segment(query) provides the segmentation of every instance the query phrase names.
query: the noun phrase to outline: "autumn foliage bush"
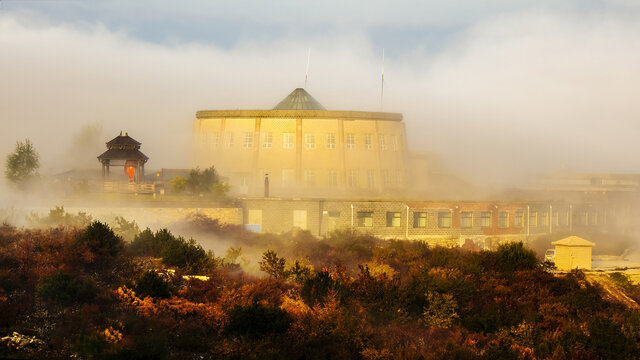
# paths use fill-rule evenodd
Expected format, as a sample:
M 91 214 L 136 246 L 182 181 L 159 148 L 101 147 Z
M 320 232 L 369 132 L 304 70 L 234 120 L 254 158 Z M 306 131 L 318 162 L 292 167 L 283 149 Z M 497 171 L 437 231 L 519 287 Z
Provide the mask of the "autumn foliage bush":
M 49 276 L 42 276 L 38 282 L 37 293 L 39 297 L 45 300 L 50 300 L 58 302 L 64 305 L 67 305 L 73 302 L 85 302 L 90 303 L 95 299 L 97 291 L 95 283 L 91 280 L 81 280 L 63 272 L 59 272 Z
M 0 346 L 0 357 L 27 358 L 189 358 L 385 359 L 638 359 L 640 336 L 640 311 L 604 297 L 604 290 L 581 271 L 557 275 L 547 271 L 531 251 L 520 243 L 500 245 L 496 251 L 467 252 L 459 248 L 432 247 L 418 241 L 382 240 L 346 229 L 320 240 L 301 230 L 285 234 L 253 234 L 239 228 L 204 222 L 200 227 L 232 242 L 234 247 L 225 258 L 217 258 L 195 242 L 173 235 L 169 230 L 141 231 L 131 243 L 124 242 L 106 224 L 94 222 L 82 228 L 17 229 L 8 225 L 0 226 L 0 336 L 19 331 L 43 340 L 48 345 L 31 353 L 19 353 Z M 622 274 L 611 274 L 610 281 L 613 287 L 636 299 L 639 287 Z M 238 261 L 244 251 L 258 251 L 262 254 L 250 266 L 263 269 L 259 276 L 241 270 L 249 260 Z M 172 276 L 165 267 L 176 269 Z

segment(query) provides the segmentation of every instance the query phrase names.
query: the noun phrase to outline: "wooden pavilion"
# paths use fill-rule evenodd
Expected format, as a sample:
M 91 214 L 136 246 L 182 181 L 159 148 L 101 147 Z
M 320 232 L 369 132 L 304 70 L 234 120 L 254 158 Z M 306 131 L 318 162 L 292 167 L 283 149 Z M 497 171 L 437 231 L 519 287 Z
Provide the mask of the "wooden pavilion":
M 139 184 L 143 182 L 144 176 L 144 165 L 149 158 L 139 150 L 141 143 L 128 136 L 128 132 L 123 136 L 121 131 L 120 135 L 105 144 L 108 150 L 98 156 L 98 160 L 102 163 L 102 175 L 104 180 L 110 177 L 110 166 L 123 166 L 125 174 L 129 183 Z

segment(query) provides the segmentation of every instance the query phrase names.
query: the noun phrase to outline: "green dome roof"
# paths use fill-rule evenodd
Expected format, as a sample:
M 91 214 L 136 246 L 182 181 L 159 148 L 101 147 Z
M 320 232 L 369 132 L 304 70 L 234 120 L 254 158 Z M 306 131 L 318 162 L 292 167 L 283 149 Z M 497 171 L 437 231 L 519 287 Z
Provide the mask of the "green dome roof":
M 327 109 L 323 106 L 316 100 L 305 90 L 302 88 L 297 88 L 293 91 L 285 98 L 272 109 L 275 110 L 325 110 Z

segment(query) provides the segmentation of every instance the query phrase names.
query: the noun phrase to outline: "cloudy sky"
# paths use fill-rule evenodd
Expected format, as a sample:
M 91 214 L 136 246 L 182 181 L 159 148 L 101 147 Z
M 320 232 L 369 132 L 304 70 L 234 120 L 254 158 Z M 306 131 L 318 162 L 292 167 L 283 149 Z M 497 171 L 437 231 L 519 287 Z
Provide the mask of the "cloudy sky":
M 98 166 L 96 157 L 106 141 L 123 129 L 143 143 L 143 151 L 151 157 L 149 167 L 187 167 L 190 132 L 196 109 L 269 109 L 294 88 L 303 85 L 307 51 L 312 48 L 308 90 L 328 109 L 403 112 L 412 150 L 437 154 L 448 169 L 489 182 L 514 182 L 532 173 L 564 169 L 593 172 L 640 172 L 640 117 L 640 0 L 586 0 L 308 1 L 303 0 L 255 1 L 48 0 L 0 0 L 0 159 L 4 159 L 17 140 L 30 138 L 42 155 L 43 173 L 52 173 L 73 166 Z M 89 128 L 99 128 L 103 143 L 87 149 L 77 138 Z M 385 100 L 380 104 L 381 49 L 385 49 Z

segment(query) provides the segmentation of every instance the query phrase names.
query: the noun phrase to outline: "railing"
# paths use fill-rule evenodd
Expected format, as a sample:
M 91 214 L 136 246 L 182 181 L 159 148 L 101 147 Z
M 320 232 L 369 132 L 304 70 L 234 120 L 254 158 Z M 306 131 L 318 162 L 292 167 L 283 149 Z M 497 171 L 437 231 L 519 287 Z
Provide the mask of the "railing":
M 130 183 L 108 182 L 103 182 L 102 191 L 105 192 L 131 193 L 150 194 L 155 193 L 155 184 L 140 184 Z

